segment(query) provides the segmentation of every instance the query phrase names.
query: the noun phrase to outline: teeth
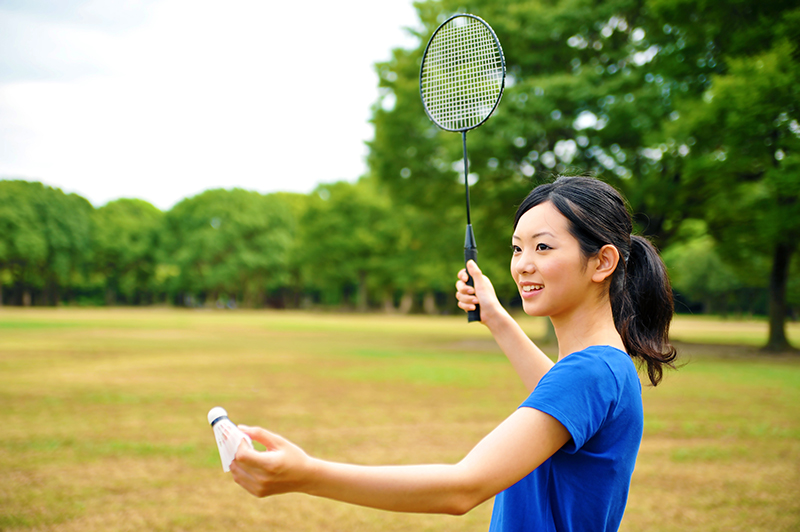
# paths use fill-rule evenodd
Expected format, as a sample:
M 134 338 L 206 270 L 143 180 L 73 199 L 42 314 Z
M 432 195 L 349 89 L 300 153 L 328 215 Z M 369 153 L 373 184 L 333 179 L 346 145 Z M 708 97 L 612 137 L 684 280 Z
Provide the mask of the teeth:
M 533 285 L 526 285 L 521 288 L 525 292 L 529 292 L 543 288 L 543 285 L 540 285 L 537 284 Z

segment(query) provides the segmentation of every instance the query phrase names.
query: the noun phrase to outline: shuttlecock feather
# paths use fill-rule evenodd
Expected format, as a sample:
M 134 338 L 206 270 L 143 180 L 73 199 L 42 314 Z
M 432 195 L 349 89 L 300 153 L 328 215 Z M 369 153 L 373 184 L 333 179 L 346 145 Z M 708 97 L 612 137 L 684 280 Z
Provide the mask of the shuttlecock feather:
M 222 464 L 223 471 L 228 472 L 230 469 L 230 464 L 234 459 L 238 448 L 242 441 L 246 441 L 250 448 L 253 448 L 251 438 L 240 430 L 228 417 L 226 410 L 221 407 L 213 407 L 208 414 L 208 421 L 212 427 L 218 447 Z

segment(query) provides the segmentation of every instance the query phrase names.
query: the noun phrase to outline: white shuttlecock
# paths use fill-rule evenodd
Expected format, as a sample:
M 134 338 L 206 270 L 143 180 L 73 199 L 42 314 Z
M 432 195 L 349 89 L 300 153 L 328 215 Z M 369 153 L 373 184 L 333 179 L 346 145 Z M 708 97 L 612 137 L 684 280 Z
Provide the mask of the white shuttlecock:
M 250 448 L 254 448 L 250 437 L 244 433 L 234 424 L 230 420 L 225 409 L 217 406 L 211 409 L 208 414 L 208 422 L 212 426 L 219 451 L 223 469 L 223 471 L 228 472 L 231 463 L 234 459 L 238 448 L 242 440 L 246 441 Z

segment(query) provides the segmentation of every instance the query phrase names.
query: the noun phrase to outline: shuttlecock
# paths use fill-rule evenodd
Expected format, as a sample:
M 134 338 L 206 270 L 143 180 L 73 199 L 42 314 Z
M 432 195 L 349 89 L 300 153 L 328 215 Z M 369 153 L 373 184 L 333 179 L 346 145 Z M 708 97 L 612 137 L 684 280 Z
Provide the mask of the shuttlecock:
M 211 409 L 208 414 L 208 421 L 213 429 L 220 455 L 223 471 L 228 472 L 232 461 L 233 461 L 238 448 L 242 441 L 246 441 L 250 448 L 253 448 L 251 438 L 240 430 L 236 425 L 231 422 L 224 408 L 218 406 Z

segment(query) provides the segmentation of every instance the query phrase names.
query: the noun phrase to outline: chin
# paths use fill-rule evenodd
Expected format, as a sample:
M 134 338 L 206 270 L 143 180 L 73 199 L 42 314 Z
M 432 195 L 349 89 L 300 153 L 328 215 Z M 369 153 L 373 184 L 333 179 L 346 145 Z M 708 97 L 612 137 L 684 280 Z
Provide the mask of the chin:
M 523 311 L 528 315 L 534 317 L 544 317 L 549 316 L 549 313 L 545 312 L 542 308 L 532 304 L 528 303 L 523 300 Z

